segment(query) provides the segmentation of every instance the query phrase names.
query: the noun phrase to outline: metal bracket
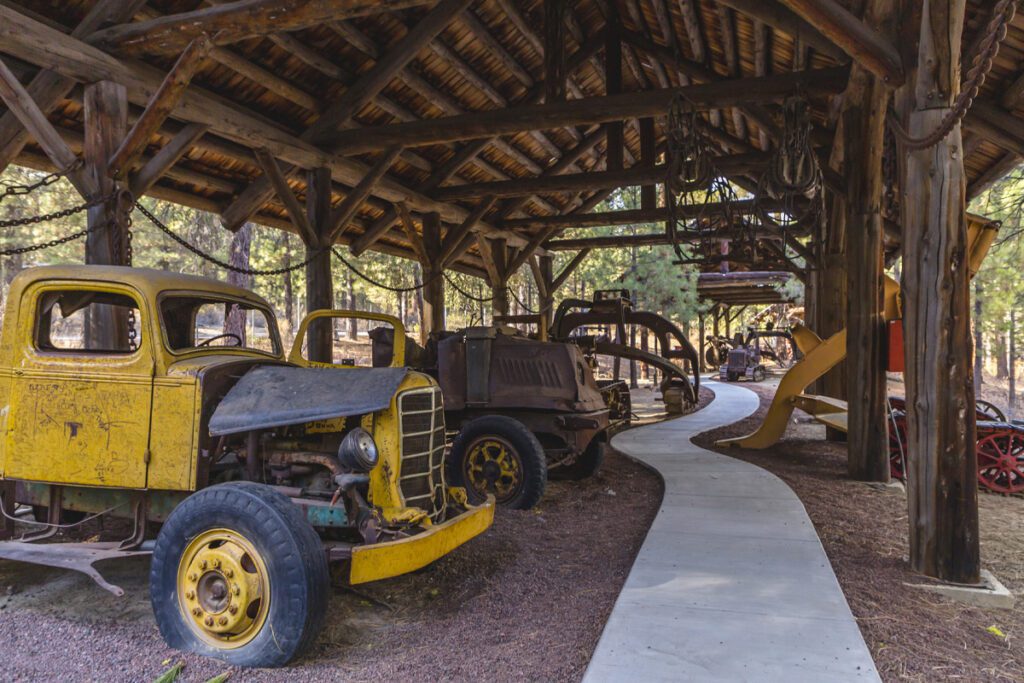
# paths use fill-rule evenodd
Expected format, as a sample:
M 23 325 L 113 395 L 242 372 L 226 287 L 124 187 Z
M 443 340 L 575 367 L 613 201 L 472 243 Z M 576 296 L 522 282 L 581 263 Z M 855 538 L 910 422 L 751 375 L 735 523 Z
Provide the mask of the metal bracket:
M 2 541 L 0 545 L 0 558 L 77 571 L 88 575 L 101 587 L 119 597 L 124 595 L 124 589 L 107 582 L 99 572 L 94 568 L 93 564 L 100 561 L 151 554 L 151 550 L 137 550 L 125 551 L 117 549 L 118 542 L 72 543 L 59 543 L 39 544 L 20 541 Z

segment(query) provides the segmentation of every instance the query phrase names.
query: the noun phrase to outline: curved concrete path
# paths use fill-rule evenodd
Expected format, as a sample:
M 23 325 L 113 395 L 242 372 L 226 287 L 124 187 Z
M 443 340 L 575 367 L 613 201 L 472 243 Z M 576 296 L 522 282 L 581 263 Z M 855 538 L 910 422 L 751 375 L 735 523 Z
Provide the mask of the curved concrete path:
M 803 504 L 783 481 L 757 466 L 694 446 L 689 439 L 697 433 L 740 420 L 758 409 L 756 394 L 736 385 L 709 383 L 717 398 L 705 409 L 681 418 L 630 430 L 615 437 L 613 447 L 659 470 L 665 482 L 665 497 L 602 634 L 584 679 L 590 683 L 609 681 L 879 681 L 871 657 Z

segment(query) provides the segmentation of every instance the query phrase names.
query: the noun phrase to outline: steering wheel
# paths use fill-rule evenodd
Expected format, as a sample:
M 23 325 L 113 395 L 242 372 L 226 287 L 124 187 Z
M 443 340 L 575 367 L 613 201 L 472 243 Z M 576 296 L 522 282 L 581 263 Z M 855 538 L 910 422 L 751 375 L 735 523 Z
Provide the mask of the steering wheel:
M 233 345 L 238 347 L 245 346 L 240 336 L 234 333 L 224 333 L 207 339 L 198 344 L 196 348 L 209 346 L 213 342 L 219 339 L 226 338 L 233 338 L 237 342 Z

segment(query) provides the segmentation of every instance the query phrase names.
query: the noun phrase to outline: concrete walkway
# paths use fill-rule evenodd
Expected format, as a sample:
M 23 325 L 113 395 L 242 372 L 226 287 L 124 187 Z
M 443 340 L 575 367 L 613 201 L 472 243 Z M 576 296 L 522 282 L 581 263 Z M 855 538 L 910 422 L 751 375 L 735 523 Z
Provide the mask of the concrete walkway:
M 589 683 L 609 681 L 878 681 L 874 664 L 815 531 L 801 502 L 783 481 L 757 466 L 696 447 L 690 441 L 692 435 L 745 418 L 758 408 L 756 394 L 736 385 L 709 383 L 716 396 L 710 407 L 688 416 L 627 431 L 614 438 L 613 447 L 659 470 L 665 482 L 665 497 L 604 630 L 584 679 Z

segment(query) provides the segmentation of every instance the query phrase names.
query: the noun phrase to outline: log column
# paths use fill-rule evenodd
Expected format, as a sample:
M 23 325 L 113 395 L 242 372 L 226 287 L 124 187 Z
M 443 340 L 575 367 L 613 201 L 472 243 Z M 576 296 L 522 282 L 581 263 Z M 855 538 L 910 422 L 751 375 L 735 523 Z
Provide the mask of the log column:
M 845 159 L 846 197 L 847 314 L 848 470 L 852 478 L 865 481 L 888 482 L 890 477 L 886 407 L 886 380 L 884 354 L 883 283 L 884 272 L 883 231 L 881 208 L 883 193 L 882 159 L 885 131 L 885 118 L 891 91 L 882 80 L 859 65 L 854 65 L 842 111 Z M 895 10 L 890 0 L 872 0 L 867 9 L 865 19 L 870 25 L 883 29 L 891 26 Z
M 441 221 L 439 213 L 428 213 L 423 215 L 423 243 L 429 262 L 424 264 L 423 273 L 425 281 L 424 292 L 424 304 L 427 310 L 424 317 L 429 326 L 428 334 L 440 332 L 445 329 L 445 306 L 444 279 L 442 274 L 441 253 L 442 248 L 441 231 Z
M 492 257 L 496 277 L 491 277 L 492 301 L 492 316 L 507 316 L 509 312 L 509 295 L 507 285 L 509 275 L 508 270 L 508 253 L 507 244 L 504 238 L 490 240 Z
M 939 143 L 925 150 L 906 152 L 906 177 L 903 185 L 904 267 L 903 279 L 908 443 L 908 494 L 910 533 L 910 561 L 913 569 L 926 575 L 951 582 L 977 583 L 980 571 L 975 450 L 975 422 L 972 368 L 965 209 L 966 194 L 960 125 Z M 947 113 L 959 89 L 962 32 L 966 0 L 924 0 L 921 16 L 918 67 L 909 97 L 908 129 L 912 136 L 921 137 L 935 130 Z
M 119 193 L 122 187 L 109 176 L 109 162 L 126 135 L 128 108 L 126 87 L 106 80 L 87 85 L 84 91 L 85 136 L 84 141 L 84 172 L 97 197 L 110 197 L 107 201 L 89 209 L 87 215 L 89 233 L 86 238 L 85 259 L 86 264 L 115 265 L 130 265 L 129 234 L 130 200 Z M 102 307 L 97 310 L 86 310 L 86 344 L 93 349 L 128 349 L 128 333 L 129 321 L 125 309 Z
M 316 255 L 305 267 L 307 314 L 318 309 L 334 309 L 333 291 L 332 256 L 329 241 L 329 233 L 331 229 L 331 173 L 329 168 L 318 168 L 307 172 L 307 216 L 313 235 L 306 242 L 306 259 Z M 333 353 L 333 325 L 328 320 L 310 327 L 307 333 L 307 359 L 316 362 L 331 362 Z
M 540 320 L 538 332 L 539 338 L 543 341 L 547 340 L 554 312 L 554 292 L 553 257 L 548 255 L 538 257 L 537 286 L 538 284 Z

